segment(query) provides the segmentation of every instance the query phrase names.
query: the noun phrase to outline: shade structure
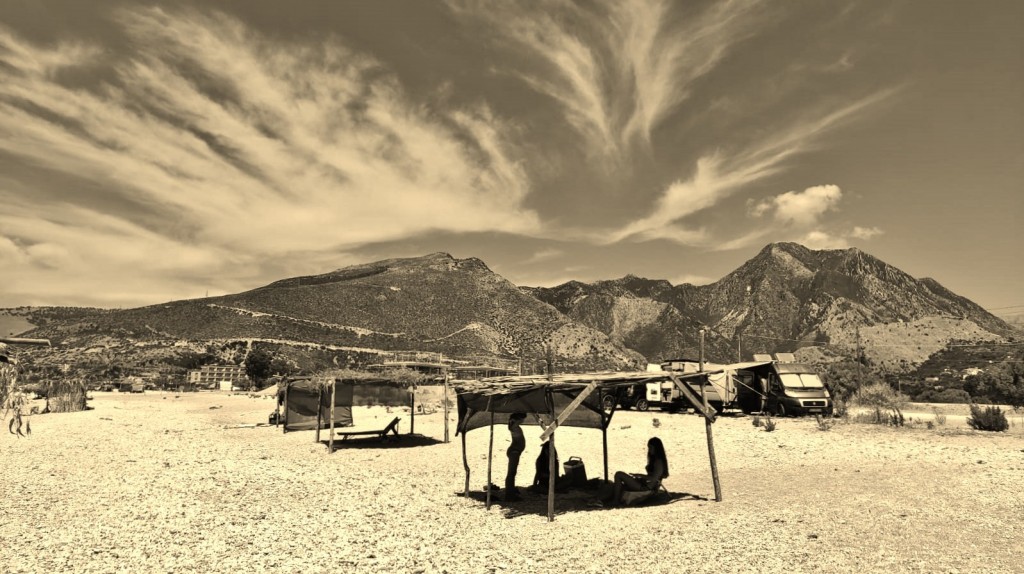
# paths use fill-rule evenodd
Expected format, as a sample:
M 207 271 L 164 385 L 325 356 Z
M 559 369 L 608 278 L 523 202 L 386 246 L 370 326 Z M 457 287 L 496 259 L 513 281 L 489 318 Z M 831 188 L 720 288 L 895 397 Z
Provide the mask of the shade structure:
M 330 409 L 330 404 L 323 405 L 322 389 L 327 382 L 319 378 L 303 377 L 288 380 L 281 389 L 282 403 L 282 422 L 284 431 L 311 430 L 319 428 L 326 428 L 330 425 L 328 417 L 323 415 Z M 349 426 L 353 425 L 352 410 L 353 387 L 345 385 L 335 397 L 335 426 Z
M 287 381 L 282 385 L 279 397 L 282 407 L 282 420 L 284 431 L 321 429 L 352 426 L 354 422 L 352 411 L 352 406 L 375 405 L 398 407 L 406 407 L 411 405 L 413 388 L 409 385 L 382 378 L 372 378 L 350 379 L 330 377 L 297 377 Z M 333 426 L 331 414 L 333 396 Z
M 457 383 L 455 387 L 457 392 L 459 420 L 457 432 L 462 434 L 463 461 L 465 470 L 465 495 L 469 492 L 470 472 L 466 452 L 466 433 L 477 428 L 489 427 L 493 438 L 493 425 L 506 423 L 512 413 L 524 413 L 528 415 L 524 424 L 537 424 L 545 429 L 540 439 L 554 441 L 555 430 L 561 426 L 570 426 L 600 429 L 602 433 L 604 472 L 606 481 L 608 476 L 607 430 L 621 394 L 633 385 L 654 382 L 672 381 L 688 399 L 711 423 L 714 419 L 714 410 L 701 403 L 682 381 L 687 378 L 708 376 L 708 371 L 686 374 L 646 372 L 612 372 L 571 374 L 552 376 L 519 376 L 499 377 Z M 553 520 L 555 475 L 554 468 L 554 448 L 551 448 L 548 493 L 548 521 Z M 714 468 L 713 449 L 710 449 L 716 485 L 716 496 L 718 491 L 717 472 Z M 604 399 L 609 396 L 616 398 L 606 410 Z M 491 459 L 488 455 L 488 484 L 490 480 Z M 490 489 L 486 495 L 488 508 L 490 504 Z M 711 444 L 710 426 L 708 427 L 709 448 Z

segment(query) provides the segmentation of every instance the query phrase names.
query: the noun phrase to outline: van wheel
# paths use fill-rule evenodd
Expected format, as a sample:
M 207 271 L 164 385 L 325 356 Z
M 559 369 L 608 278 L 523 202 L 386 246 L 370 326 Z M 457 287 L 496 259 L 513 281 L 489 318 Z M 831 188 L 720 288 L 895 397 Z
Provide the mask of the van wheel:
M 614 408 L 615 404 L 615 396 L 605 396 L 603 399 L 603 407 L 605 411 L 610 411 Z
M 635 406 L 636 410 L 643 412 L 647 411 L 649 407 L 648 401 L 645 399 L 640 399 L 636 401 Z
M 784 404 L 780 402 L 781 403 L 777 403 L 776 408 L 776 412 L 777 416 L 782 417 L 783 417 L 787 416 L 787 412 Z

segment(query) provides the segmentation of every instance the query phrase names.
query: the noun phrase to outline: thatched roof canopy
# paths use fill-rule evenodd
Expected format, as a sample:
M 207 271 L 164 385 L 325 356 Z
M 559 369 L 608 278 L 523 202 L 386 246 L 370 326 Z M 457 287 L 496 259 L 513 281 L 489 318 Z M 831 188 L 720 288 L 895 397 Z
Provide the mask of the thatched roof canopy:
M 640 372 L 604 372 L 571 374 L 493 377 L 476 381 L 461 381 L 455 384 L 458 400 L 459 419 L 458 432 L 462 433 L 494 423 L 505 424 L 510 414 L 522 412 L 533 415 L 525 424 L 537 424 L 546 427 L 589 387 L 594 386 L 575 407 L 569 409 L 561 425 L 594 428 L 608 428 L 614 409 L 605 410 L 605 398 L 617 397 L 609 403 L 617 405 L 617 399 L 628 387 L 638 384 L 669 382 L 672 375 L 681 378 L 706 375 L 707 371 L 702 373 L 686 374 L 644 371 Z
M 556 375 L 506 376 L 489 378 L 476 381 L 461 381 L 455 386 L 458 393 L 470 393 L 485 396 L 518 394 L 539 390 L 557 391 L 574 393 L 578 392 L 595 381 L 599 390 L 614 392 L 617 388 L 652 382 L 661 382 L 670 380 L 667 373 L 661 372 L 599 372 L 594 373 L 560 374 Z

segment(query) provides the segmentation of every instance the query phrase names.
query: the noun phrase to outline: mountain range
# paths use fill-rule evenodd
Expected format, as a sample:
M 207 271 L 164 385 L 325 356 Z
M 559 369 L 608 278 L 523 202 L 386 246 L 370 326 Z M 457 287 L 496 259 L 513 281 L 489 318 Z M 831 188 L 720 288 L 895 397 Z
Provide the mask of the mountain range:
M 185 365 L 198 354 L 212 360 L 237 361 L 253 344 L 268 346 L 304 371 L 334 366 L 362 367 L 400 351 L 430 352 L 467 362 L 509 361 L 532 373 L 550 366 L 558 370 L 634 369 L 665 358 L 697 358 L 702 348 L 709 361 L 722 362 L 751 358 L 752 353 L 794 351 L 804 360 L 823 361 L 862 353 L 877 364 L 905 371 L 952 341 L 998 341 L 1021 335 L 1015 328 L 931 279 L 917 279 L 857 249 L 815 251 L 794 243 L 769 244 L 752 259 L 717 282 L 700 286 L 632 276 L 591 283 L 572 281 L 556 287 L 517 287 L 474 258 L 456 259 L 444 253 L 356 265 L 319 275 L 285 279 L 242 293 L 118 310 L 52 307 L 0 309 L 0 334 L 49 338 L 56 346 L 35 354 L 40 362 L 78 365 L 123 362 L 135 368 L 160 370 L 167 365 Z

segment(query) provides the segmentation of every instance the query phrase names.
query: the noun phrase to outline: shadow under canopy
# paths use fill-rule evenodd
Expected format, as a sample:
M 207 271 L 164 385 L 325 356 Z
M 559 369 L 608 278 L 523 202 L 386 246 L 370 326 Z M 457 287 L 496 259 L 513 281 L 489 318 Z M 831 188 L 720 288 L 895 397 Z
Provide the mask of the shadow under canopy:
M 524 413 L 528 415 L 523 424 L 535 424 L 545 428 L 540 441 L 550 440 L 552 448 L 558 426 L 569 426 L 600 429 L 602 433 L 604 480 L 608 481 L 608 462 L 607 431 L 622 394 L 635 384 L 672 381 L 680 391 L 707 420 L 708 441 L 717 501 L 720 496 L 710 425 L 715 419 L 715 412 L 688 389 L 682 379 L 707 376 L 709 371 L 686 374 L 663 372 L 618 372 L 569 374 L 548 376 L 511 376 L 461 382 L 455 386 L 459 418 L 456 434 L 462 434 L 462 450 L 465 473 L 464 495 L 469 496 L 470 472 L 466 449 L 466 433 L 477 428 L 490 427 L 487 485 L 491 485 L 491 460 L 493 453 L 494 424 L 507 424 L 511 413 Z M 554 448 L 549 453 L 548 520 L 553 521 L 556 476 Z M 616 397 L 610 409 L 604 409 L 605 397 Z M 491 491 L 488 487 L 485 502 L 487 509 L 491 504 Z

